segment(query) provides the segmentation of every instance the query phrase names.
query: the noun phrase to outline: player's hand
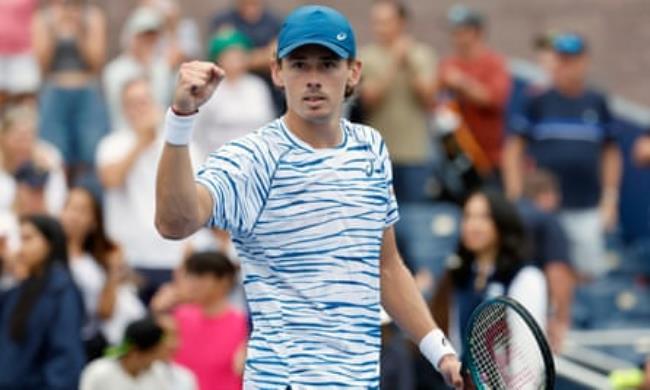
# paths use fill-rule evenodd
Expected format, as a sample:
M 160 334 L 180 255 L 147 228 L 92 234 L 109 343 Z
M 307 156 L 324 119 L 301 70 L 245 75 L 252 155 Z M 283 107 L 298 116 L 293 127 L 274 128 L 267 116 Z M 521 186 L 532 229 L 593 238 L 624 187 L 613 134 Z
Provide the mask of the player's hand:
M 193 61 L 181 64 L 172 106 L 175 111 L 179 113 L 189 114 L 193 113 L 212 96 L 218 85 L 225 75 L 224 71 L 212 62 Z
M 462 375 L 461 374 L 461 364 L 455 355 L 451 354 L 442 357 L 439 363 L 438 370 L 440 372 L 448 386 L 449 386 L 456 390 L 461 390 L 464 388 Z

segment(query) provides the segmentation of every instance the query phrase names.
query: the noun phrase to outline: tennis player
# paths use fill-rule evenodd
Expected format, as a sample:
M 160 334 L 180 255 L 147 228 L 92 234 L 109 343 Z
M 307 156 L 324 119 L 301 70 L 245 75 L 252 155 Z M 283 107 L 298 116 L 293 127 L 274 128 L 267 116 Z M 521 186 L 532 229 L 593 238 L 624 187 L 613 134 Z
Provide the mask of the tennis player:
M 391 163 L 385 144 L 376 130 L 341 119 L 342 102 L 359 82 L 362 64 L 356 60 L 355 36 L 347 19 L 336 10 L 321 6 L 303 6 L 293 11 L 284 22 L 278 38 L 277 54 L 271 66 L 274 82 L 286 92 L 287 114 L 245 137 L 232 142 L 211 154 L 195 176 L 188 151 L 195 114 L 217 87 L 224 74 L 214 63 L 188 62 L 181 67 L 173 104 L 165 120 L 166 142 L 158 168 L 156 210 L 156 226 L 163 237 L 180 239 L 205 226 L 229 230 L 242 260 L 245 289 L 253 320 L 244 378 L 244 389 L 379 388 L 380 324 L 380 303 L 398 324 L 419 344 L 420 350 L 454 388 L 461 389 L 460 364 L 451 345 L 434 322 L 396 248 L 393 225 L 399 217 L 392 187 Z

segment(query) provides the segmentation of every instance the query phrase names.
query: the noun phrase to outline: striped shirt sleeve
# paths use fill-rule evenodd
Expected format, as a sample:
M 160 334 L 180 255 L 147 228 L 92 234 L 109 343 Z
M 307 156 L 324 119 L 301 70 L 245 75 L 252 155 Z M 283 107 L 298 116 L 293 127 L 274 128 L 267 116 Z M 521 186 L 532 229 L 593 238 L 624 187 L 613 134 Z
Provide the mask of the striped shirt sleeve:
M 398 207 L 393 186 L 393 180 L 392 165 L 386 144 L 377 131 L 373 130 L 374 145 L 378 145 L 377 154 L 379 158 L 379 163 L 382 167 L 385 173 L 386 187 L 387 192 L 386 196 L 387 202 L 387 206 L 385 222 L 385 228 L 389 227 L 396 223 L 399 219 Z
M 270 186 L 270 178 L 272 174 L 272 156 L 270 152 L 259 139 L 253 135 L 242 139 L 234 141 L 211 153 L 197 172 L 196 181 L 206 187 L 212 196 L 214 203 L 213 212 L 205 227 L 215 227 L 229 231 L 234 234 L 245 235 L 251 231 L 266 201 Z

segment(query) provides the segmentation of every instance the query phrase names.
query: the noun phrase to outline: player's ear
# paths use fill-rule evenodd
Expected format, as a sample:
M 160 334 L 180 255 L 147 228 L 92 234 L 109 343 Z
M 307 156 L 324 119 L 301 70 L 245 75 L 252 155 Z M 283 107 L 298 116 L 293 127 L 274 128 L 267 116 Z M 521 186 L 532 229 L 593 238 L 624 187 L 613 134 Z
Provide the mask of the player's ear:
M 359 83 L 361 77 L 362 69 L 362 61 L 354 59 L 348 61 L 348 75 L 347 86 L 351 88 L 356 87 Z
M 279 88 L 284 88 L 284 84 L 283 80 L 281 76 L 282 68 L 282 60 L 277 58 L 274 55 L 274 57 L 271 61 L 271 74 L 274 85 Z

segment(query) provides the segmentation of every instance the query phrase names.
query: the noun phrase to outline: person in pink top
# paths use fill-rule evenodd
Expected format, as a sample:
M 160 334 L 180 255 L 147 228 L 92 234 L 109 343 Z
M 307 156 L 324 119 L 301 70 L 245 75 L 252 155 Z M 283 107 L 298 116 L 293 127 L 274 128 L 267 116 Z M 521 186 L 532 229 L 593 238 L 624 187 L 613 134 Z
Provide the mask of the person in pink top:
M 32 51 L 30 26 L 32 17 L 37 8 L 37 0 L 1 0 L 0 5 L 0 110 L 7 102 L 12 102 L 36 93 L 40 82 L 40 77 L 38 67 Z
M 177 276 L 175 283 L 162 288 L 152 301 L 153 311 L 163 311 L 170 308 L 178 329 L 179 345 L 174 357 L 175 362 L 191 370 L 197 378 L 200 390 L 238 390 L 242 388 L 242 376 L 244 367 L 246 346 L 248 335 L 248 323 L 246 315 L 230 305 L 228 298 L 236 280 L 237 268 L 225 255 L 217 252 L 201 252 L 192 254 L 187 260 Z

